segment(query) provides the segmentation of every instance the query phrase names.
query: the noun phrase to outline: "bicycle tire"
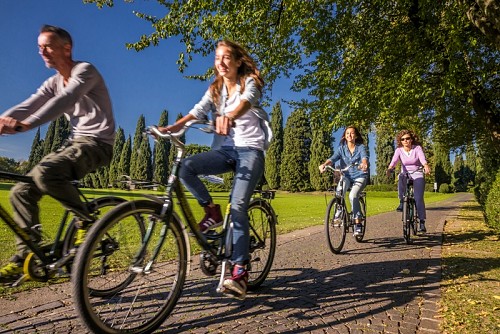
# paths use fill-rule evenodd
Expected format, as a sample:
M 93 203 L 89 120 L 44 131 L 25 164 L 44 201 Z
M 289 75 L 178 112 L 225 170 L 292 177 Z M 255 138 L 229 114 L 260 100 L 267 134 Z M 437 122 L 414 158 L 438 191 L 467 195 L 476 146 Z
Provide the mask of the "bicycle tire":
M 172 215 L 161 251 L 153 266 L 139 273 L 137 271 L 131 272 L 131 266 L 139 264 L 142 269 L 152 250 L 148 248 L 138 261 L 136 257 L 142 247 L 143 233 L 132 233 L 129 229 L 124 230 L 125 244 L 121 243 L 116 251 L 122 253 L 122 258 L 117 257 L 113 260 L 106 263 L 110 275 L 94 275 L 92 264 L 101 239 L 106 238 L 109 233 L 117 235 L 114 230 L 119 225 L 125 225 L 132 220 L 132 227 L 138 219 L 143 223 L 148 220 L 160 228 L 164 225 L 159 216 L 164 204 L 148 200 L 138 200 L 121 204 L 113 209 L 92 227 L 75 260 L 74 273 L 72 280 L 76 309 L 82 321 L 89 330 L 96 333 L 151 333 L 160 326 L 173 310 L 181 294 L 187 271 L 187 246 L 181 223 L 176 216 Z M 120 273 L 124 273 L 134 279 L 111 293 L 99 296 L 92 295 L 92 290 L 97 285 Z M 158 232 L 154 228 L 151 243 L 153 247 L 157 244 L 155 238 Z
M 344 245 L 347 232 L 347 226 L 345 210 L 341 216 L 341 220 L 336 222 L 334 218 L 337 210 L 341 205 L 340 200 L 334 196 L 330 201 L 327 207 L 326 215 L 324 220 L 327 243 L 331 251 L 335 254 L 339 254 L 341 251 Z
M 120 197 L 110 196 L 104 196 L 91 200 L 89 204 L 93 209 L 91 214 L 96 214 L 98 218 L 102 217 L 106 211 L 107 212 L 110 209 L 126 201 L 126 200 Z M 77 229 L 75 225 L 78 220 L 76 217 L 73 217 L 70 222 L 65 233 L 62 248 L 61 255 L 65 256 L 74 249 L 74 246 Z M 64 266 L 67 272 L 71 274 L 71 268 L 73 263 L 73 259 L 71 259 Z M 105 212 L 101 212 L 104 208 Z
M 411 236 L 411 228 L 412 216 L 411 207 L 410 209 L 411 204 L 409 201 L 409 199 L 405 197 L 403 203 L 402 219 L 403 223 L 403 235 L 405 240 L 407 244 L 411 244 L 412 243 Z
M 417 218 L 416 203 L 414 199 L 412 198 L 410 202 L 410 209 L 411 213 L 410 214 L 412 218 L 410 223 L 411 227 L 411 230 L 414 236 L 418 235 L 417 234 Z
M 363 196 L 359 198 L 360 204 L 361 215 L 363 218 L 361 223 L 362 225 L 362 232 L 358 234 L 355 235 L 355 240 L 358 242 L 362 242 L 365 234 L 366 228 L 366 202 L 364 197 Z
M 248 211 L 250 236 L 249 249 L 249 253 L 250 257 L 248 267 L 248 272 L 249 276 L 247 289 L 250 291 L 257 289 L 266 279 L 271 269 L 275 254 L 276 248 L 276 230 L 277 218 L 275 213 L 269 203 L 262 199 L 253 199 L 249 205 Z

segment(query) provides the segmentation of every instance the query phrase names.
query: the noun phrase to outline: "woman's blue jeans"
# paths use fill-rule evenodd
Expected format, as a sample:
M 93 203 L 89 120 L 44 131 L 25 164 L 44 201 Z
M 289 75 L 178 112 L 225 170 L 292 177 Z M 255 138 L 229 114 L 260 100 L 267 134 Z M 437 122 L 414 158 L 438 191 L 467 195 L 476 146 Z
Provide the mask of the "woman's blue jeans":
M 365 187 L 367 183 L 367 178 L 363 177 L 362 178 L 358 178 L 354 180 L 351 190 L 349 194 L 349 198 L 352 208 L 352 218 L 367 218 L 362 216 L 360 206 L 359 196 Z M 347 177 L 343 177 L 344 183 L 343 194 L 346 195 L 347 191 L 351 185 L 351 181 Z M 338 194 L 340 191 L 340 187 L 341 183 L 339 182 L 337 189 Z
M 249 148 L 237 148 L 223 147 L 219 149 L 197 154 L 189 157 L 183 160 L 179 173 L 179 177 L 184 185 L 193 195 L 198 201 L 201 206 L 206 206 L 212 202 L 212 197 L 198 175 L 215 175 L 225 173 L 230 171 L 234 171 L 234 176 L 231 194 L 231 219 L 233 223 L 233 245 L 232 262 L 236 264 L 246 264 L 249 259 L 249 225 L 247 212 L 250 199 L 256 186 L 262 177 L 264 170 L 264 152 L 260 150 Z

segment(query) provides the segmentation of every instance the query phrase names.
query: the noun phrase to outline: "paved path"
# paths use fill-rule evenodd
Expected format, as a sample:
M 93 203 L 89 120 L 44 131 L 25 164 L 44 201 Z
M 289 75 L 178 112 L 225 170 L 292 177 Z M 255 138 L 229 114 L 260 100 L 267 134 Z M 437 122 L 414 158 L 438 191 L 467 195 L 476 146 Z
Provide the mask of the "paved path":
M 196 267 L 188 278 L 182 297 L 170 318 L 163 325 L 157 333 L 347 333 L 439 333 L 439 310 L 441 270 L 441 249 L 442 233 L 445 220 L 456 215 L 461 203 L 471 198 L 470 194 L 460 194 L 447 201 L 428 205 L 427 235 L 417 239 L 413 245 L 406 245 L 402 237 L 400 213 L 392 212 L 370 217 L 364 243 L 356 243 L 350 234 L 342 254 L 334 255 L 327 248 L 322 225 L 279 236 L 277 253 L 272 272 L 262 288 L 258 292 L 250 294 L 243 303 L 215 294 L 216 278 L 205 278 Z M 86 333 L 74 310 L 68 284 L 60 284 L 21 293 L 0 301 L 0 333 Z

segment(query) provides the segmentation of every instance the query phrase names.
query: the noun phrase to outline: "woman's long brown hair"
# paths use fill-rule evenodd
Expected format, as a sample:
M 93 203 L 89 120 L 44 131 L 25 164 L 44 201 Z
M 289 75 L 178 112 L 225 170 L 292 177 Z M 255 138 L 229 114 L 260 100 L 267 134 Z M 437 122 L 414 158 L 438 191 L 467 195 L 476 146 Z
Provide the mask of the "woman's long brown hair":
M 237 61 L 241 61 L 241 65 L 238 69 L 238 77 L 241 89 L 240 93 L 244 91 L 245 87 L 245 81 L 248 76 L 253 77 L 259 90 L 262 92 L 264 82 L 262 78 L 255 62 L 244 48 L 239 45 L 238 44 L 228 40 L 223 40 L 218 42 L 217 47 L 225 46 L 229 48 L 233 58 Z M 223 85 L 223 78 L 214 66 L 215 78 L 214 82 L 209 87 L 214 103 L 218 109 L 220 103 L 220 95 Z

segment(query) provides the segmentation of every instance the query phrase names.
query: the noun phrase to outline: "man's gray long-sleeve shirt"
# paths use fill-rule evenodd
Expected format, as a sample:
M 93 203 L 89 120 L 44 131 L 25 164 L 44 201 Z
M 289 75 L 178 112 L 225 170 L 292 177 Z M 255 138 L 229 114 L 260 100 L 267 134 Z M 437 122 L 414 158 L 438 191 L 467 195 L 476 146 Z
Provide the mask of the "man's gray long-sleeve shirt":
M 113 145 L 115 136 L 115 122 L 113 114 L 111 100 L 103 78 L 92 64 L 85 62 L 76 62 L 66 86 L 64 86 L 63 77 L 58 73 L 47 79 L 33 95 L 21 103 L 11 108 L 2 114 L 2 117 L 8 116 L 20 121 L 28 123 L 34 128 L 55 119 L 64 114 L 72 126 L 72 138 L 85 137 L 93 137 L 103 142 Z

